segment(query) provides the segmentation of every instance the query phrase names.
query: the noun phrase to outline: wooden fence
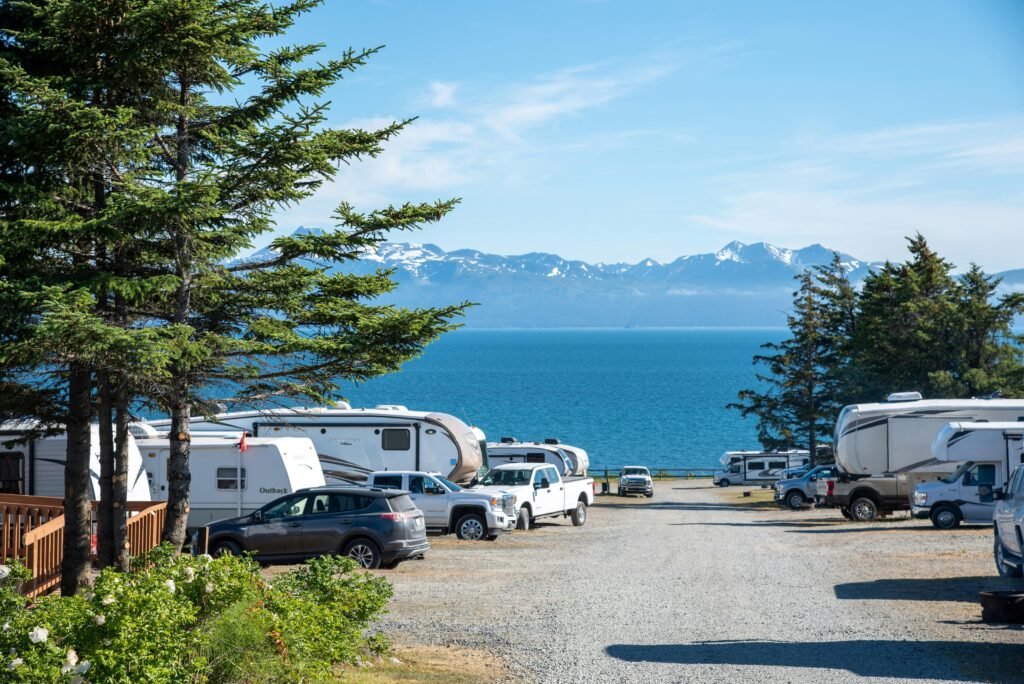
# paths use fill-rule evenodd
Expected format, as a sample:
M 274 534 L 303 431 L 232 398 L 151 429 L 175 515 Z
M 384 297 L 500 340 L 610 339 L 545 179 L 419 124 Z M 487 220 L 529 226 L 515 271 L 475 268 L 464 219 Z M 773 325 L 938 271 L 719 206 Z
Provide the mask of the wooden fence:
M 16 558 L 21 559 L 32 573 L 32 578 L 23 585 L 23 593 L 32 598 L 51 590 L 60 584 L 63 555 L 64 531 L 63 500 L 59 498 L 0 494 L 0 553 L 4 562 Z M 166 502 L 127 502 L 129 517 L 127 524 L 129 552 L 135 555 L 153 548 L 159 544 L 166 513 Z M 93 502 L 91 527 L 95 541 L 96 502 Z

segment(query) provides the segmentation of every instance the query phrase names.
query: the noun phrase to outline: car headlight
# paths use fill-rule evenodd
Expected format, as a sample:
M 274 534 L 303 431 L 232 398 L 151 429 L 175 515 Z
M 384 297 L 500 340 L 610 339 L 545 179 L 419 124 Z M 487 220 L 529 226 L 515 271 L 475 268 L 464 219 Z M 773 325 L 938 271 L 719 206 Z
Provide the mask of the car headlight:
M 497 510 L 501 510 L 503 506 L 502 500 L 499 498 L 492 498 L 490 501 L 490 505 L 492 509 Z
M 914 497 L 915 504 L 922 505 L 926 503 L 928 499 L 928 494 L 925 492 L 915 492 Z

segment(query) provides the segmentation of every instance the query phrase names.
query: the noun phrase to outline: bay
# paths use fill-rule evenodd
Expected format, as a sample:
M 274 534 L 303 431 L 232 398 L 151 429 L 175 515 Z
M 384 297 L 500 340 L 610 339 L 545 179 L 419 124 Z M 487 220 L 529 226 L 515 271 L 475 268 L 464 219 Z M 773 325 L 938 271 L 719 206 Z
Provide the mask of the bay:
M 484 430 L 492 442 L 509 435 L 523 440 L 555 437 L 588 450 L 593 468 L 616 468 L 630 462 L 657 468 L 705 468 L 717 465 L 719 456 L 728 449 L 758 449 L 754 422 L 725 407 L 742 388 L 756 386 L 752 357 L 762 343 L 784 339 L 785 329 L 603 329 L 485 330 L 463 329 L 444 336 L 399 372 L 347 389 L 346 394 L 353 407 L 392 404 L 453 414 Z

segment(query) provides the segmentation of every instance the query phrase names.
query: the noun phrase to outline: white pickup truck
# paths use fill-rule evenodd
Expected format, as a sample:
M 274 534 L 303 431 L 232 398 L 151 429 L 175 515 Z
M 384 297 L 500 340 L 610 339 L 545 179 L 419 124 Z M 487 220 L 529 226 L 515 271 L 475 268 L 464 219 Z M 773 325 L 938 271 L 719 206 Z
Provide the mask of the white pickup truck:
M 512 494 L 515 498 L 515 505 L 518 518 L 517 529 L 529 530 L 538 518 L 561 516 L 571 517 L 574 526 L 582 526 L 586 522 L 588 506 L 592 504 L 594 496 L 594 483 L 592 478 L 582 477 L 563 478 L 555 466 L 548 464 L 506 464 L 492 468 L 472 491 Z
M 375 471 L 368 476 L 367 485 L 371 487 L 407 490 L 413 502 L 423 513 L 427 529 L 445 534 L 454 532 L 459 539 L 477 541 L 482 539 L 493 540 L 501 533 L 513 529 L 515 525 L 514 496 L 503 491 L 485 492 L 467 490 L 448 480 L 439 474 L 419 471 Z

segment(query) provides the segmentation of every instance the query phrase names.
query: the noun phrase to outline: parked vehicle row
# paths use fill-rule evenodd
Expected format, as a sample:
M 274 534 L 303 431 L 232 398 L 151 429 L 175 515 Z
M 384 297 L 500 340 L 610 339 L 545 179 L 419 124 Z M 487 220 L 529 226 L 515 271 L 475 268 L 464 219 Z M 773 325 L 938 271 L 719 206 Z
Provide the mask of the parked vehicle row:
M 805 450 L 791 450 L 774 452 L 754 451 L 736 451 L 726 452 L 720 460 L 724 468 L 713 473 L 713 484 L 722 487 L 753 484 L 769 484 L 781 479 L 785 471 L 809 466 L 810 460 L 809 452 Z

